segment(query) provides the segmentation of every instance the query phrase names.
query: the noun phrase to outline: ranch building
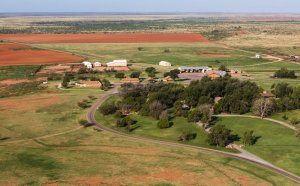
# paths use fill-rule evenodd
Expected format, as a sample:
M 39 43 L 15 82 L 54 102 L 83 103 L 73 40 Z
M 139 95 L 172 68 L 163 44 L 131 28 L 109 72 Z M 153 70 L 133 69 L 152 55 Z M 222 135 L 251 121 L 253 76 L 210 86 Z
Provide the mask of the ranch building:
M 83 88 L 99 88 L 103 85 L 102 84 L 100 81 L 88 81 L 80 80 L 78 84 L 77 82 L 75 85 L 80 87 Z
M 127 60 L 115 60 L 111 62 L 108 62 L 107 65 L 109 67 L 126 66 L 128 65 L 128 64 Z
M 86 68 L 90 69 L 93 68 L 92 63 L 87 61 L 83 61 L 85 62 L 82 62 Z
M 160 63 L 159 61 L 159 66 L 163 66 L 168 67 L 172 66 L 170 62 L 165 61 L 161 61 Z
M 140 79 L 138 78 L 131 78 L 125 77 L 127 78 L 122 79 L 122 83 L 124 84 L 127 83 L 136 84 L 140 83 Z
M 181 73 L 206 73 L 213 70 L 211 69 L 213 68 L 207 67 L 181 67 L 177 68 L 179 69 Z

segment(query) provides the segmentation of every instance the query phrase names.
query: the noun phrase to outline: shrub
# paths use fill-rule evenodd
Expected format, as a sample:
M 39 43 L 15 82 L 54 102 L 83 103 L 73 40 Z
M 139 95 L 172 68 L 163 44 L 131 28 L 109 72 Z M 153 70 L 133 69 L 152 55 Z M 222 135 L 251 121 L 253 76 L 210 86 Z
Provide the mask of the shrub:
M 170 49 L 166 49 L 165 48 L 164 53 L 170 53 L 171 52 Z
M 79 119 L 79 124 L 85 127 L 93 126 L 94 124 L 88 122 L 87 120 L 81 119 L 80 121 Z
M 102 113 L 104 115 L 109 115 L 114 114 L 117 110 L 117 108 L 114 103 L 109 103 L 111 104 L 106 104 L 102 105 L 99 109 L 100 113 Z
M 118 119 L 116 125 L 118 127 L 127 127 L 131 128 L 129 127 L 137 122 L 130 117 L 131 116 L 126 116 L 126 117 Z
M 229 138 L 231 134 L 231 130 L 228 129 L 224 126 L 226 125 L 217 125 L 213 127 L 212 127 L 209 134 L 208 135 L 208 141 L 210 145 L 225 147 L 227 142 L 228 142 Z
M 116 73 L 115 76 L 115 78 L 122 79 L 126 76 L 125 75 L 124 73 Z
M 77 103 L 80 108 L 85 109 L 90 107 L 90 106 L 87 102 L 83 101 Z
M 188 113 L 188 117 L 187 118 L 189 122 L 198 122 L 200 121 L 202 117 L 202 112 L 201 114 L 200 110 L 196 109 L 197 110 L 193 110 Z
M 183 132 L 179 137 L 179 141 L 189 141 L 195 139 L 197 135 L 196 133 L 188 132 Z
M 138 49 L 137 47 L 138 51 L 143 51 L 145 49 L 142 47 L 138 47 Z
M 288 117 L 285 113 L 282 117 L 282 119 L 287 120 L 288 120 Z
M 130 77 L 133 78 L 139 78 L 141 73 L 142 72 L 135 71 L 131 73 Z
M 290 122 L 292 125 L 296 125 L 299 124 L 299 120 L 296 118 L 292 118 L 290 121 Z
M 157 126 L 161 129 L 170 128 L 171 126 L 171 125 L 168 119 L 160 119 L 157 124 Z

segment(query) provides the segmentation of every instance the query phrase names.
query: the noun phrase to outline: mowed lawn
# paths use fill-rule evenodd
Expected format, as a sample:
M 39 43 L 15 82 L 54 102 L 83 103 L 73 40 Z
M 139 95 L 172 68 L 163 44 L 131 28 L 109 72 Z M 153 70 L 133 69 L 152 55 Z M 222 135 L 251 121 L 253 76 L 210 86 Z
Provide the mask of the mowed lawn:
M 232 130 L 233 134 L 237 134 L 241 137 L 243 137 L 244 132 L 248 130 L 253 130 L 255 136 L 259 137 L 256 144 L 245 149 L 257 155 L 262 158 L 284 169 L 292 172 L 296 174 L 300 175 L 300 139 L 296 138 L 295 131 L 278 124 L 268 121 L 258 119 L 244 118 L 234 117 L 236 118 L 219 118 L 216 124 L 221 124 L 225 125 Z
M 78 127 L 78 119 L 85 118 L 86 110 L 78 109 L 77 101 L 85 99 L 90 95 L 101 97 L 104 93 L 99 90 L 87 89 L 83 90 L 79 89 L 59 90 L 50 87 L 48 92 L 8 98 L 0 99 L 6 105 L 1 105 L 0 113 L 1 125 L 1 137 L 7 137 L 8 139 L 0 141 L 0 185 L 39 185 L 48 184 L 71 185 L 180 185 L 217 185 L 226 183 L 228 185 L 281 185 L 286 184 L 291 185 L 295 184 L 288 179 L 245 162 L 217 155 L 188 151 L 184 149 L 141 143 L 137 141 L 129 141 L 107 133 L 93 130 L 93 128 L 81 129 L 67 133 L 62 133 Z M 39 136 L 45 136 L 44 138 L 28 140 Z
M 251 65 L 270 61 L 268 60 L 258 60 L 253 58 L 255 53 L 252 54 L 247 52 L 233 50 L 225 48 L 220 45 L 212 43 L 143 43 L 138 44 L 43 44 L 35 45 L 33 46 L 70 52 L 75 54 L 79 54 L 87 57 L 91 60 L 105 62 L 103 63 L 116 59 L 127 59 L 134 63 L 158 64 L 158 62 L 163 60 L 171 62 L 175 66 L 208 66 L 219 67 L 222 63 L 230 67 L 239 66 Z M 141 47 L 141 52 L 137 49 Z M 165 52 L 165 50 L 169 50 L 169 52 Z

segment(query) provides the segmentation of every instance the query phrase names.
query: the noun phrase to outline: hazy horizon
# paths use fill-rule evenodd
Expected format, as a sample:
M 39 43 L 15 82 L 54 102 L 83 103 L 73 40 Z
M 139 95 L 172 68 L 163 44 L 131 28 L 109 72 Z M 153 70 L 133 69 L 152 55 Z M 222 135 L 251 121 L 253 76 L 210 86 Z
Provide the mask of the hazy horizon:
M 112 0 L 108 1 L 88 0 L 42 0 L 44 1 L 36 0 L 23 0 L 21 3 L 20 0 L 2 0 L 0 9 L 0 13 L 78 13 L 150 13 L 300 13 L 300 0 L 252 0 L 251 2 L 247 1 L 225 0 L 212 0 L 208 1 L 200 0 L 163 0 L 165 1 L 157 0 L 148 1 L 134 0 Z

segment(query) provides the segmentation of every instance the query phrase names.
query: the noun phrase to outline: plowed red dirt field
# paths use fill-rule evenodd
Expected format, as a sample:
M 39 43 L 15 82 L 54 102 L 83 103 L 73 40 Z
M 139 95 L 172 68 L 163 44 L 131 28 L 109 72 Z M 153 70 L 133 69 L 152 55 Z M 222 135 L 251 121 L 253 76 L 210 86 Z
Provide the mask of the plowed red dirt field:
M 28 43 L 153 43 L 176 42 L 208 42 L 208 39 L 199 34 L 184 34 L 168 33 L 164 34 L 158 33 L 145 33 L 141 34 L 139 33 L 133 34 L 127 33 L 129 34 L 0 34 L 0 40 L 8 40 L 17 42 Z
M 0 44 L 0 66 L 26 65 L 32 65 L 53 64 L 67 63 L 80 62 L 82 59 L 82 57 L 69 54 L 63 53 L 47 50 L 43 50 L 24 45 L 16 44 Z

